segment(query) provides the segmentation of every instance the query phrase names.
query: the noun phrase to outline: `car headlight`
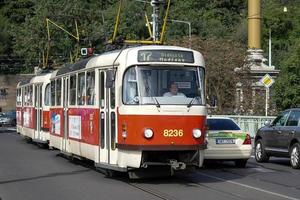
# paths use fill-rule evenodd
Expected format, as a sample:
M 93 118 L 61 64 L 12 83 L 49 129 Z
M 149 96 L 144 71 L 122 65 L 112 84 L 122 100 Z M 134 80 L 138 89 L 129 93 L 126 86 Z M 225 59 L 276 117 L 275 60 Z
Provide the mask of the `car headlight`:
M 147 128 L 147 129 L 144 130 L 144 137 L 148 139 L 152 138 L 154 134 L 152 130 Z
M 202 134 L 201 130 L 197 129 L 193 129 L 192 134 L 193 132 L 193 137 L 196 138 L 200 138 Z

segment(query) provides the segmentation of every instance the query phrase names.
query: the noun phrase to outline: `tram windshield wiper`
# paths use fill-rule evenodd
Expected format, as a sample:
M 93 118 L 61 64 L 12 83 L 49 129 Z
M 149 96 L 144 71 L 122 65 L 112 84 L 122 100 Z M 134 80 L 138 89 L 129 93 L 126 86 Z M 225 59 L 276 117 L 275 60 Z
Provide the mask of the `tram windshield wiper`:
M 153 96 L 152 98 L 154 99 L 156 103 L 156 107 L 159 108 L 160 108 L 160 104 L 157 99 L 157 98 Z
M 187 108 L 190 108 L 193 104 L 195 100 L 196 98 L 197 100 L 197 97 L 193 97 L 193 99 L 187 104 Z

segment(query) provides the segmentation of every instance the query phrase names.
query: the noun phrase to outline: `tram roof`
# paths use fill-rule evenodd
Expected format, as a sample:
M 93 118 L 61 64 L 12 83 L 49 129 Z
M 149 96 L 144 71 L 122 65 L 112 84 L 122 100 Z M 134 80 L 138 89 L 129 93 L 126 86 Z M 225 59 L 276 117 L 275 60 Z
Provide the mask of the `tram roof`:
M 28 84 L 29 84 L 31 79 L 27 79 L 29 80 L 24 80 L 19 82 L 18 85 L 18 86 L 22 86 Z
M 20 87 L 31 83 L 44 82 L 46 81 L 47 82 L 51 76 L 51 73 L 53 72 L 47 72 L 49 71 L 42 73 L 35 76 L 26 80 L 20 81 L 17 86 L 18 87 Z
M 57 76 L 68 73 L 74 71 L 75 71 L 85 68 L 87 63 L 88 63 L 91 58 L 94 58 L 92 57 L 88 58 L 87 58 L 79 61 L 73 64 L 69 64 L 61 68 L 57 71 L 56 76 Z
M 33 83 L 43 82 L 47 82 L 50 78 L 52 73 L 43 73 L 45 74 L 41 74 L 36 76 L 32 78 L 30 82 Z
M 148 45 L 146 46 L 138 46 L 130 47 L 120 50 L 109 51 L 101 54 L 100 55 L 96 55 L 89 58 L 83 59 L 73 64 L 69 64 L 59 69 L 55 72 L 53 73 L 52 77 L 58 76 L 75 71 L 77 71 L 86 68 L 112 66 L 113 64 L 118 65 L 118 61 L 124 59 L 125 59 L 126 55 L 130 52 L 141 50 L 176 50 L 187 51 L 191 51 L 195 53 L 197 52 L 201 58 L 203 58 L 202 54 L 194 50 L 182 47 L 175 46 L 157 45 Z M 203 64 L 204 66 L 204 61 Z

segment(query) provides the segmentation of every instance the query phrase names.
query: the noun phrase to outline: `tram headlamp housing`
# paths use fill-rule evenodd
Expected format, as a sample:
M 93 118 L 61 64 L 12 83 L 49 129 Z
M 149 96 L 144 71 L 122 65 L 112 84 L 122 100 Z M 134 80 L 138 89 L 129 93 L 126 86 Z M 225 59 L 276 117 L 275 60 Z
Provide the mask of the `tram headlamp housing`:
M 192 134 L 193 132 L 193 137 L 196 138 L 200 138 L 202 134 L 201 130 L 199 129 L 193 129 Z
M 124 139 L 127 138 L 127 127 L 126 123 L 123 123 L 122 126 L 122 136 Z
M 128 132 L 124 131 L 122 132 L 122 136 L 124 139 L 127 138 L 127 133 Z
M 152 130 L 148 128 L 147 127 L 144 131 L 144 137 L 148 139 L 152 138 L 154 134 Z

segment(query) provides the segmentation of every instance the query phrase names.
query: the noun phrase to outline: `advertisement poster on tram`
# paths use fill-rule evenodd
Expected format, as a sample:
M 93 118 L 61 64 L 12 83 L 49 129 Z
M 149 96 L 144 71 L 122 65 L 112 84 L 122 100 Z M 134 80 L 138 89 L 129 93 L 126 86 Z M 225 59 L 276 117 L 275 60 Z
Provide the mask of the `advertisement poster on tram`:
M 81 139 L 81 116 L 69 116 L 69 137 L 77 139 Z

